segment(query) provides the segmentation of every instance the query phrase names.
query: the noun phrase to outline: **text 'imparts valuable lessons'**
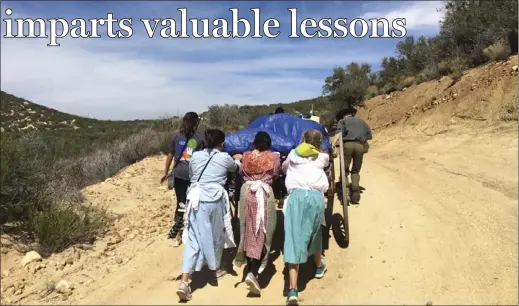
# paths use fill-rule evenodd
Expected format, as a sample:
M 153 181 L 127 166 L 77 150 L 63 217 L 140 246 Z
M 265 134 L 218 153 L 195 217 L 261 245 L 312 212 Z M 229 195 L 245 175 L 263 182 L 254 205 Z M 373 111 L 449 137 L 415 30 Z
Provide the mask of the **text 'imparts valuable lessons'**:
M 253 16 L 249 18 L 241 18 L 237 8 L 229 8 L 230 15 L 225 18 L 189 18 L 187 8 L 179 8 L 180 18 L 141 18 L 138 22 L 148 37 L 173 38 L 276 38 L 280 36 L 282 24 L 278 19 L 274 18 L 261 19 L 259 7 L 251 9 Z M 4 14 L 10 18 L 3 18 L 5 24 L 3 38 L 48 38 L 47 46 L 60 46 L 58 40 L 66 37 L 79 38 L 131 38 L 134 33 L 134 21 L 130 18 L 117 18 L 111 13 L 107 13 L 106 18 L 95 18 L 91 19 L 75 18 L 70 20 L 63 18 L 13 18 L 14 10 L 7 8 Z M 357 18 L 349 20 L 345 18 L 324 18 L 317 20 L 298 16 L 297 8 L 288 8 L 290 15 L 288 29 L 290 38 L 343 38 L 350 36 L 357 38 L 367 37 L 374 38 L 400 38 L 406 35 L 406 18 L 396 18 L 390 21 L 384 18 L 375 18 L 367 19 Z

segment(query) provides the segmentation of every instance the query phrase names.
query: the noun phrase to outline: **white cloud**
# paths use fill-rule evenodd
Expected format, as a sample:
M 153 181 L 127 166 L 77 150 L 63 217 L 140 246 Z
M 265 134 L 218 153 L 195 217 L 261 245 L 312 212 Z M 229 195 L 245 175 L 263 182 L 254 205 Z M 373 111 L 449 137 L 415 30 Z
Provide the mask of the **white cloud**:
M 185 44 L 177 45 L 163 41 L 157 42 L 155 52 L 163 56 L 155 58 L 143 55 L 124 45 L 111 47 L 106 45 L 104 51 L 97 51 L 89 42 L 98 43 L 102 41 L 63 39 L 61 47 L 46 47 L 44 40 L 20 39 L 2 39 L 1 52 L 1 83 L 2 89 L 30 100 L 68 112 L 102 118 L 132 118 L 153 117 L 192 110 L 203 111 L 211 104 L 265 104 L 277 102 L 287 102 L 316 96 L 320 91 L 323 77 L 291 72 L 291 69 L 329 69 L 338 64 L 344 64 L 348 61 L 378 61 L 381 56 L 375 53 L 358 52 L 354 49 L 348 52 L 335 48 L 324 48 L 316 44 L 289 46 L 284 44 L 267 46 L 249 40 L 248 44 L 238 40 L 213 42 L 221 48 L 242 52 L 254 52 L 251 59 L 227 59 L 191 61 L 175 59 Z M 205 46 L 189 42 L 186 47 L 188 53 L 203 50 L 211 54 L 211 42 Z M 270 55 L 263 56 L 261 50 L 268 51 Z M 128 48 L 129 52 L 124 52 L 122 48 Z M 110 40 L 103 44 L 111 44 Z
M 46 47 L 47 39 L 1 39 L 1 88 L 5 91 L 65 112 L 105 119 L 154 118 L 193 110 L 202 112 L 211 104 L 266 104 L 299 100 L 319 95 L 324 75 L 299 71 L 302 69 L 330 69 L 337 65 L 344 65 L 352 61 L 376 63 L 389 51 L 383 49 L 367 48 L 352 41 L 322 40 L 291 41 L 280 39 L 269 40 L 247 39 L 150 39 L 137 35 L 129 39 L 60 39 L 61 47 Z
M 406 18 L 406 26 L 407 30 L 425 27 L 439 27 L 439 22 L 443 16 L 443 12 L 436 11 L 444 6 L 443 5 L 442 1 L 419 1 L 415 2 L 407 2 L 398 8 L 394 8 L 388 11 L 376 11 L 368 12 L 362 15 L 362 18 L 366 19 L 371 18 L 385 18 L 391 21 L 398 18 Z

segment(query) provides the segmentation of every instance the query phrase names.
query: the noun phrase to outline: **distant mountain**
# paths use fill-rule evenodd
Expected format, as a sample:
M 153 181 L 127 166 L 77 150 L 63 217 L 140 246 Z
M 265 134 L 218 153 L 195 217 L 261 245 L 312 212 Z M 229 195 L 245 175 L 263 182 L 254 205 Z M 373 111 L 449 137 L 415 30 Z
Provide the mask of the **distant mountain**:
M 1 100 L 0 111 L 1 120 L 0 124 L 2 132 L 18 132 L 20 133 L 32 131 L 65 131 L 88 130 L 104 131 L 117 129 L 123 125 L 126 129 L 130 126 L 137 128 L 144 125 L 148 126 L 152 123 L 158 123 L 165 120 L 144 120 L 122 121 L 100 120 L 82 117 L 65 113 L 15 96 L 1 90 L 0 95 Z

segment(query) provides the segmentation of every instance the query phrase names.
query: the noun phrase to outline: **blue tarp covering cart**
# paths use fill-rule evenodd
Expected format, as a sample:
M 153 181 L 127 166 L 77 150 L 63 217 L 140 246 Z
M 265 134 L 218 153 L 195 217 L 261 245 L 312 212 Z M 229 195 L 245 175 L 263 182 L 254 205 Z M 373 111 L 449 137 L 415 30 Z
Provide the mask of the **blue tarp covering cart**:
M 282 113 L 284 114 L 264 115 L 259 117 L 245 128 L 239 131 L 226 135 L 225 146 L 225 151 L 231 154 L 241 153 L 248 151 L 253 150 L 253 143 L 255 135 L 260 131 L 264 131 L 268 133 L 272 140 L 271 150 L 279 153 L 285 155 L 301 143 L 303 133 L 309 129 L 315 129 L 319 131 L 324 135 L 322 150 L 327 150 L 331 148 L 329 137 L 324 127 L 320 124 L 314 121 L 303 119 L 293 115 Z

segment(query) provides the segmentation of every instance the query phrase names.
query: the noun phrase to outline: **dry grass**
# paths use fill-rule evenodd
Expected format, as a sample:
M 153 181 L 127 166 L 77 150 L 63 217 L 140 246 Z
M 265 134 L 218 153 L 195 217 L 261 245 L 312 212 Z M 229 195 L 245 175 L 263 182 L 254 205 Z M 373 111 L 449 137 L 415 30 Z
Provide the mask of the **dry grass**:
M 404 76 L 400 78 L 400 81 L 397 86 L 398 90 L 403 90 L 401 89 L 407 88 L 415 84 L 416 82 L 416 81 L 415 77 L 409 76 Z
M 47 254 L 59 251 L 73 244 L 80 243 L 90 243 L 101 234 L 109 220 L 105 210 L 84 205 L 80 191 L 84 186 L 102 181 L 111 176 L 124 167 L 146 157 L 166 150 L 171 132 L 167 132 L 149 128 L 128 137 L 107 144 L 99 145 L 91 154 L 63 159 L 52 158 L 52 152 L 61 147 L 62 143 L 45 141 L 36 135 L 30 137 L 14 138 L 8 135 L 1 138 L 1 180 L 0 195 L 1 225 L 8 225 L 28 234 L 39 243 L 41 254 Z M 85 143 L 90 146 L 95 144 Z
M 517 99 L 509 99 L 504 105 L 504 106 L 500 115 L 500 119 L 504 121 L 517 121 L 518 119 L 518 104 Z
M 369 99 L 374 97 L 380 94 L 378 88 L 374 85 L 371 86 L 369 86 L 366 90 L 366 99 Z
M 498 42 L 484 49 L 483 52 L 488 59 L 488 60 L 493 61 L 500 61 L 507 60 L 511 53 L 511 50 L 509 46 L 506 42 L 502 41 L 498 41 Z

